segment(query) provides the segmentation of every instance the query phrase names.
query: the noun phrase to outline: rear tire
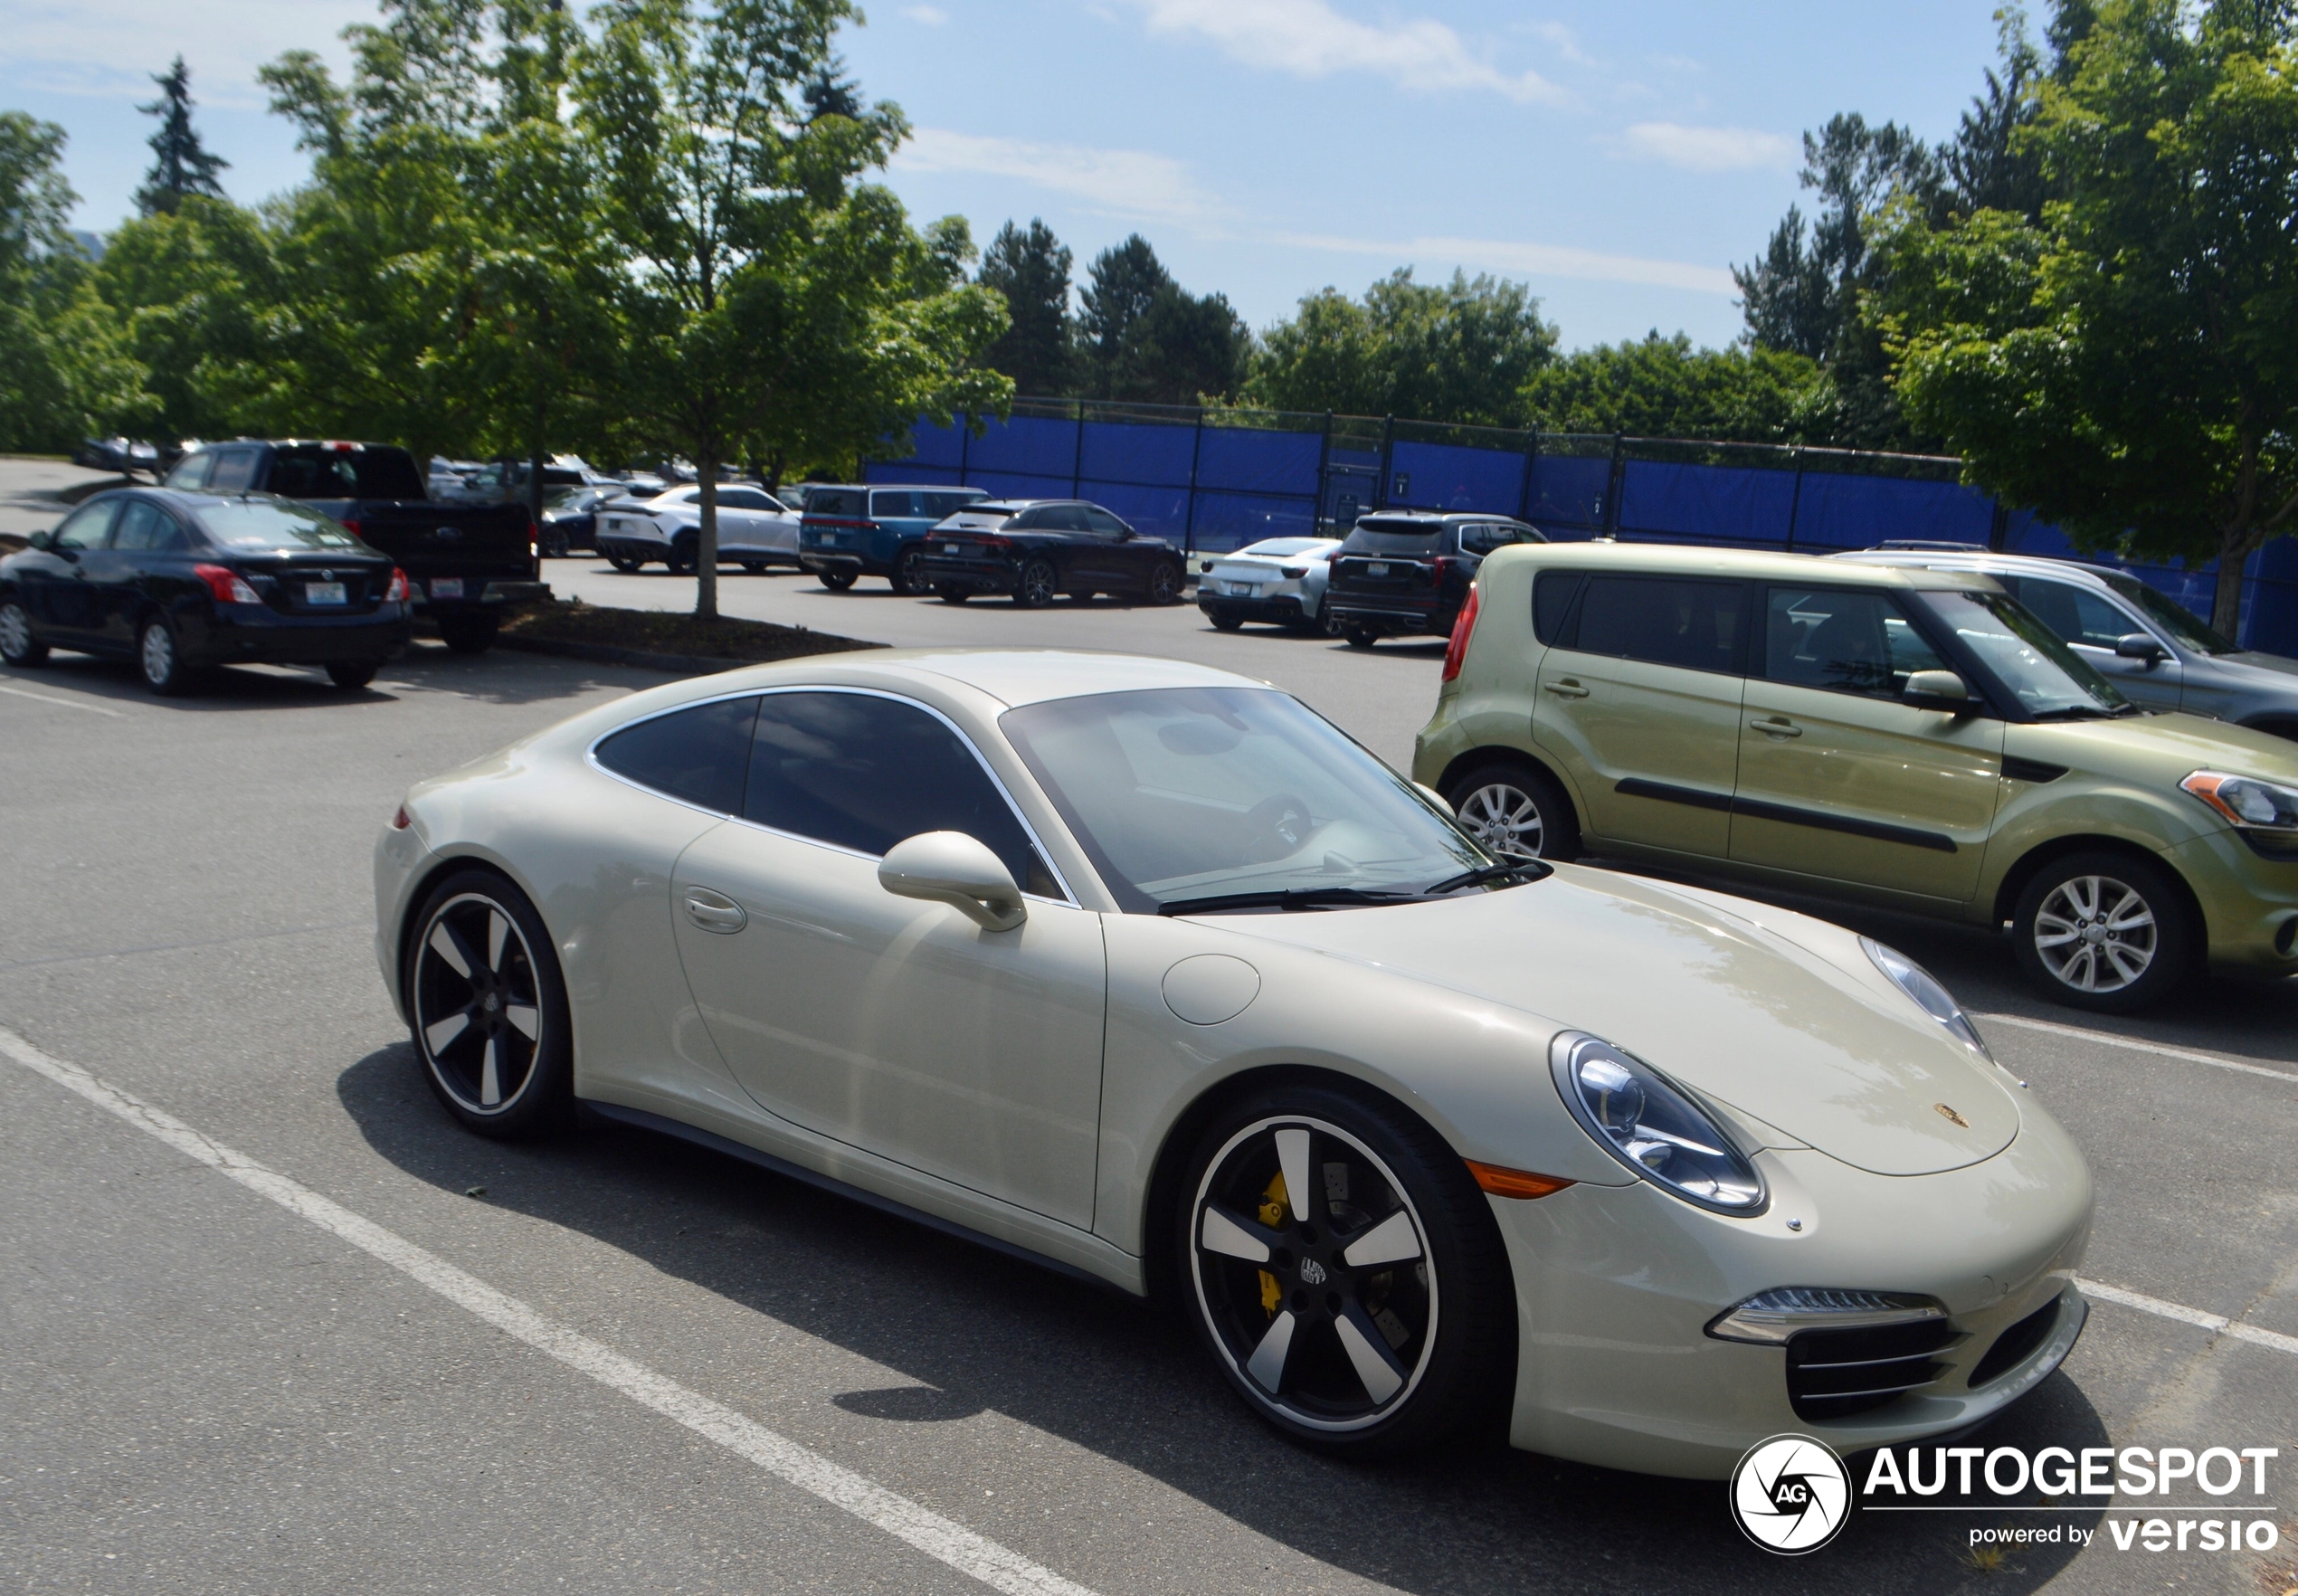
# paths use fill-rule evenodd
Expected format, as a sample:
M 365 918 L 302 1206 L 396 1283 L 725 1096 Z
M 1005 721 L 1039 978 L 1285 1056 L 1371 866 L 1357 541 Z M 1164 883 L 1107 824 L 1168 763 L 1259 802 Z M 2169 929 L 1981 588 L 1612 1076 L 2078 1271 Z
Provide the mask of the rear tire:
M 936 589 L 936 594 L 943 603 L 954 605 L 963 604 L 971 597 L 971 591 L 964 587 L 945 585 Z
M 1342 634 L 1350 647 L 1360 650 L 1372 650 L 1377 642 L 1381 633 L 1371 628 L 1357 626 L 1344 628 Z
M 499 624 L 497 617 L 490 615 L 466 616 L 444 618 L 438 624 L 442 639 L 453 652 L 474 655 L 485 652 L 495 641 Z
M 629 555 L 617 552 L 606 554 L 605 557 L 610 565 L 615 571 L 626 574 L 634 573 L 641 569 L 645 562 Z
M 2199 945 L 2184 888 L 2167 869 L 2133 854 L 2099 851 L 2070 855 L 2046 864 L 2023 889 L 2013 915 L 2014 949 L 2024 972 L 2053 1002 L 2098 1012 L 2130 1012 L 2166 997 L 2191 971 Z
M 666 559 L 667 569 L 671 575 L 690 575 L 696 574 L 698 553 L 698 540 L 680 539 L 671 546 Z
M 328 663 L 326 667 L 327 674 L 335 686 L 345 690 L 355 690 L 366 688 L 378 672 L 379 663 L 372 661 Z
M 1207 612 L 1211 622 L 1218 630 L 1225 632 L 1235 632 L 1240 629 L 1243 623 L 1243 617 L 1231 610 L 1220 609 Z
M 28 669 L 41 665 L 48 656 L 49 646 L 36 638 L 28 612 L 18 599 L 12 596 L 0 601 L 0 661 L 13 668 Z
M 858 575 L 850 570 L 825 570 L 818 573 L 818 579 L 825 589 L 832 592 L 842 593 L 853 588 Z
M 553 1134 L 573 1122 L 571 1027 L 564 983 L 548 931 L 523 891 L 490 870 L 468 869 L 447 878 L 426 899 L 407 941 L 404 993 L 416 1058 L 435 1097 L 465 1126 L 483 1135 L 507 1139 Z
M 1169 1235 L 1182 1305 L 1201 1343 L 1249 1407 L 1290 1439 L 1356 1460 L 1394 1456 L 1438 1443 L 1498 1439 L 1505 1421 L 1515 1367 L 1515 1299 L 1506 1255 L 1492 1211 L 1458 1155 L 1430 1128 L 1384 1100 L 1336 1086 L 1296 1083 L 1259 1092 L 1222 1111 L 1192 1149 L 1180 1183 Z M 1372 1262 L 1348 1261 L 1378 1231 Z M 1295 1181 L 1307 1184 L 1310 1199 L 1296 1206 Z
M 1463 827 L 1490 851 L 1510 857 L 1531 857 L 1567 862 L 1580 856 L 1581 840 L 1576 816 L 1565 793 L 1545 773 L 1509 761 L 1495 761 L 1474 767 L 1450 784 L 1446 794 Z

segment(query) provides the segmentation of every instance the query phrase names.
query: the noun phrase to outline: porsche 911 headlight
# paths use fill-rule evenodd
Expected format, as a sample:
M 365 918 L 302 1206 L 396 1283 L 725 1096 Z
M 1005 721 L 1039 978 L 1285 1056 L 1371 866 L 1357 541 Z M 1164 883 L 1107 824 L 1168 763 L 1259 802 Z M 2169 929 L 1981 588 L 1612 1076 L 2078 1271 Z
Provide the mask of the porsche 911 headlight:
M 1971 1021 L 1941 983 L 1904 955 L 1869 937 L 1862 936 L 1859 943 L 1878 968 L 1915 1003 L 1959 1040 L 1993 1064 L 1993 1057 Z
M 1768 1202 L 1763 1183 L 1749 1159 L 1694 1097 L 1640 1059 L 1586 1033 L 1566 1032 L 1552 1044 L 1552 1069 L 1565 1103 L 1601 1147 L 1631 1170 L 1686 1201 L 1714 1211 L 1741 1215 L 1761 1213 Z

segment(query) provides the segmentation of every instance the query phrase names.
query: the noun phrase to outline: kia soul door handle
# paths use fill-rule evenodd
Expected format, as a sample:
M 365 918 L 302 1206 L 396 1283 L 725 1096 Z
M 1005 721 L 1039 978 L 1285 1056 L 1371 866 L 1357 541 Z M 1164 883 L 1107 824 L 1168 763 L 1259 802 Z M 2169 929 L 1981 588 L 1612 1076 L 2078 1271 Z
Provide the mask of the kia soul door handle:
M 746 914 L 740 905 L 726 897 L 706 888 L 691 888 L 685 893 L 684 905 L 689 920 L 699 928 L 709 932 L 729 935 L 741 931 L 746 926 Z
M 1770 719 L 1756 719 L 1749 723 L 1752 728 L 1775 738 L 1786 738 L 1800 736 L 1803 729 L 1783 717 L 1774 717 Z
M 1590 696 L 1590 689 L 1573 679 L 1564 679 L 1546 684 L 1546 690 L 1558 697 L 1569 698 L 1583 698 Z

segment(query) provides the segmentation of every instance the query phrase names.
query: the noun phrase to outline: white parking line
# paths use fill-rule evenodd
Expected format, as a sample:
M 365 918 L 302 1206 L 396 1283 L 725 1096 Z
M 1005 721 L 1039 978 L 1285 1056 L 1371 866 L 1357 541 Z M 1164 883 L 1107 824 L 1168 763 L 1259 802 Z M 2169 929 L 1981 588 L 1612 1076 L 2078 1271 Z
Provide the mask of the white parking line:
M 270 1170 L 75 1065 L 52 1057 L 12 1031 L 0 1028 L 0 1052 L 376 1259 L 518 1339 L 952 1567 L 1011 1596 L 1094 1596 L 1094 1592 L 754 1421 L 743 1415 L 560 1324 L 404 1239 L 290 1179 Z
M 2150 1041 L 2112 1036 L 2081 1028 L 1999 1012 L 1976 1012 L 1972 1018 L 1990 1023 L 2058 1035 L 2105 1046 L 2137 1051 L 2298 1084 L 2298 1073 L 2265 1068 L 2183 1049 L 2168 1047 Z
M 126 717 L 123 712 L 112 708 L 55 697 L 6 685 L 0 685 L 0 693 L 34 700 L 53 706 L 68 708 L 113 717 Z
M 2230 1337 L 2291 1354 L 2298 1354 L 2298 1337 L 2245 1324 L 2221 1316 L 2081 1278 L 2076 1283 L 2086 1297 L 2111 1302 L 2156 1316 L 2205 1328 Z

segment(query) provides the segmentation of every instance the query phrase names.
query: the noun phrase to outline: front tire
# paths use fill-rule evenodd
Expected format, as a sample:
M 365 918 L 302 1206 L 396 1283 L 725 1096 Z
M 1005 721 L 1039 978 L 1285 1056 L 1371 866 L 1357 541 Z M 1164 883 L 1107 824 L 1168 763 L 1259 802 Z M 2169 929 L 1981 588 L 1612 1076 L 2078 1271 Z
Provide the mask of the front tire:
M 2135 855 L 2090 851 L 2051 861 L 2026 885 L 2012 917 L 2016 955 L 2027 974 L 2054 1002 L 2093 1012 L 2128 1012 L 2148 1006 L 2167 995 L 2188 974 L 2198 945 L 2185 893 L 2167 869 Z
M 442 883 L 425 901 L 408 946 L 405 998 L 415 1051 L 432 1090 L 451 1115 L 479 1134 L 508 1140 L 562 1130 L 572 1119 L 571 1031 L 565 987 L 547 930 L 524 893 L 491 870 L 461 870 Z
M 1149 573 L 1147 594 L 1150 603 L 1160 605 L 1171 605 L 1181 601 L 1184 581 L 1183 572 L 1178 565 L 1167 562 L 1155 565 Z
M 900 551 L 888 579 L 893 593 L 905 596 L 919 596 L 930 590 L 923 571 L 925 550 L 921 545 L 913 544 Z
M 137 659 L 138 669 L 146 686 L 157 696 L 176 697 L 186 691 L 194 679 L 194 672 L 184 663 L 174 629 L 164 616 L 155 615 L 147 619 L 138 632 Z
M 1173 1236 L 1184 1306 L 1200 1339 L 1248 1406 L 1290 1439 L 1356 1459 L 1391 1456 L 1453 1438 L 1485 1439 L 1505 1420 L 1515 1358 L 1515 1291 L 1494 1216 L 1458 1156 L 1429 1128 L 1387 1104 L 1338 1088 L 1304 1085 L 1277 1088 L 1241 1101 L 1217 1118 L 1191 1154 Z
M 1489 850 L 1501 855 L 1570 861 L 1578 856 L 1581 845 L 1575 814 L 1561 788 L 1543 774 L 1512 763 L 1496 762 L 1474 768 L 1452 783 L 1447 795 L 1463 828 Z
M 22 669 L 35 667 L 44 661 L 49 652 L 48 645 L 39 641 L 34 633 L 28 612 L 18 599 L 12 596 L 0 601 L 0 661 L 11 667 Z

